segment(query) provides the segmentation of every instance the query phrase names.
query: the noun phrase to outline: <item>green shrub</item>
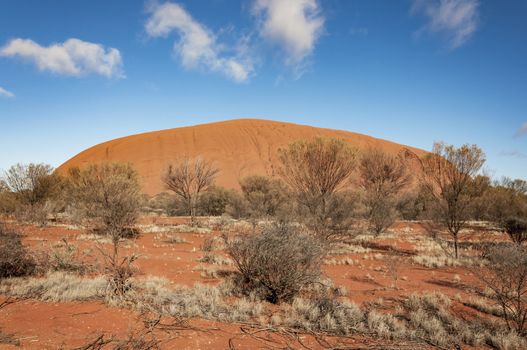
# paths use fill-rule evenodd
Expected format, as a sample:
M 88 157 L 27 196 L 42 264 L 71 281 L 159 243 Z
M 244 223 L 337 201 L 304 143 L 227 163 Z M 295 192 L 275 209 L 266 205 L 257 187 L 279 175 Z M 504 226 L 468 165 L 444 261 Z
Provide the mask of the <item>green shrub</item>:
M 200 195 L 198 203 L 198 210 L 201 215 L 212 216 L 220 216 L 225 213 L 228 204 L 231 197 L 231 191 L 219 186 L 211 186 L 208 190 Z
M 240 182 L 240 184 L 244 197 L 248 204 L 249 215 L 254 218 L 269 217 L 275 216 L 283 205 L 287 202 L 289 197 L 287 188 L 283 182 L 277 179 L 273 179 L 265 176 L 254 175 L 243 178 Z

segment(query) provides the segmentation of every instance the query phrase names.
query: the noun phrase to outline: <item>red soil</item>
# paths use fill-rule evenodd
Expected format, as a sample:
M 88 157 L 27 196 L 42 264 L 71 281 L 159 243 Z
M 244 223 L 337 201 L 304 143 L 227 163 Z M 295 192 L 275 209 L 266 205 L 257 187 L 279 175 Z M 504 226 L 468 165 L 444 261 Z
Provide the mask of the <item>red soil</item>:
M 323 271 L 336 285 L 347 289 L 349 300 L 365 306 L 382 298 L 381 309 L 393 310 L 399 301 L 413 293 L 441 292 L 451 297 L 460 296 L 464 299 L 472 295 L 463 286 L 473 286 L 478 284 L 477 279 L 464 267 L 448 267 L 431 269 L 414 264 L 410 259 L 403 259 L 399 270 L 398 289 L 392 288 L 393 281 L 385 259 L 370 258 L 375 254 L 391 255 L 390 246 L 396 253 L 412 255 L 414 247 L 407 239 L 413 236 L 423 235 L 423 228 L 417 223 L 400 222 L 392 227 L 393 235 L 375 240 L 370 252 L 329 257 L 337 259 L 353 258 L 353 265 L 323 265 Z M 82 345 L 102 334 L 121 339 L 142 327 L 137 313 L 125 309 L 113 308 L 98 302 L 50 303 L 33 300 L 21 300 L 0 309 L 0 334 L 11 334 L 21 342 L 23 349 L 54 349 L 59 347 L 72 348 Z M 199 248 L 207 236 L 220 234 L 220 232 L 204 233 L 176 233 L 190 243 L 169 244 L 156 239 L 156 233 L 144 233 L 137 239 L 126 243 L 127 251 L 140 254 L 138 265 L 142 274 L 166 277 L 174 284 L 191 285 L 195 283 L 218 283 L 219 279 L 208 279 L 200 276 L 200 271 L 192 271 L 200 263 L 196 261 L 204 254 Z M 228 349 L 231 338 L 235 349 L 262 348 L 264 344 L 241 331 L 242 324 L 229 324 L 203 320 L 191 320 L 189 324 L 202 330 L 191 329 L 181 330 L 174 338 L 174 333 L 159 332 L 158 336 L 165 349 Z M 32 250 L 45 249 L 65 238 L 81 251 L 94 247 L 94 242 L 76 239 L 83 231 L 61 227 L 38 228 L 30 226 L 19 226 L 25 236 L 24 241 Z M 349 339 L 326 338 L 331 344 L 344 341 L 349 346 L 379 345 L 381 341 L 363 337 L 353 337 Z M 455 302 L 454 311 L 473 318 L 475 311 Z M 303 348 L 298 342 L 279 336 L 277 342 L 282 345 L 288 344 L 295 348 Z M 302 341 L 314 348 L 323 348 L 313 337 L 304 336 Z M 181 219 L 167 218 L 164 223 L 181 223 Z M 481 237 L 468 234 L 465 239 Z M 143 223 L 150 222 L 151 218 L 142 218 Z M 0 349 L 11 347 L 0 343 Z M 0 296 L 0 303 L 7 298 Z M 266 336 L 278 337 L 268 333 Z

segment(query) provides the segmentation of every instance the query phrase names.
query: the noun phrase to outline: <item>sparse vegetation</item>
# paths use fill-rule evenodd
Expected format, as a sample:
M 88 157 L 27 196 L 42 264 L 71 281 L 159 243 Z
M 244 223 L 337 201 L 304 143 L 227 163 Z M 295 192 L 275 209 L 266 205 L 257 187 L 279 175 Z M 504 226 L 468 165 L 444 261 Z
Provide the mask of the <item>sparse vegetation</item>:
M 240 180 L 240 186 L 246 202 L 248 215 L 251 218 L 256 219 L 276 216 L 285 205 L 289 198 L 287 189 L 281 180 L 273 179 L 263 176 L 249 176 Z
M 232 196 L 232 190 L 228 190 L 222 187 L 213 185 L 211 186 L 204 192 L 199 196 L 198 206 L 198 210 L 201 215 L 219 216 L 224 214 Z
M 60 242 L 37 253 L 38 269 L 47 272 L 63 271 L 82 274 L 95 270 L 95 267 L 87 264 L 83 261 L 76 247 L 67 240 L 64 237 Z
M 225 242 L 225 241 L 222 237 L 212 236 L 211 237 L 207 237 L 204 241 L 203 246 L 202 244 L 201 250 L 205 252 L 210 252 L 223 249 L 226 247 Z
M 198 261 L 203 263 L 219 265 L 232 265 L 233 263 L 231 260 L 223 256 L 215 254 L 206 254 L 201 257 Z
M 82 170 L 77 168 L 70 169 L 69 185 L 74 204 L 80 209 L 85 218 L 92 220 L 97 226 L 99 231 L 111 237 L 113 249 L 109 254 L 104 248 L 99 249 L 105 261 L 104 266 L 108 281 L 108 289 L 113 295 L 124 296 L 131 287 L 130 280 L 134 273 L 133 264 L 138 257 L 134 255 L 121 257 L 119 253 L 119 245 L 122 238 L 128 236 L 133 236 L 135 232 L 133 226 L 136 222 L 141 205 L 140 189 L 136 173 L 130 165 L 126 165 L 114 163 L 108 163 L 99 165 L 92 165 Z
M 401 157 L 392 156 L 379 149 L 372 148 L 365 151 L 361 156 L 359 164 L 360 185 L 365 193 L 364 203 L 367 209 L 366 216 L 374 233 L 378 235 L 383 232 L 392 225 L 396 218 L 396 210 L 397 196 L 405 186 L 409 183 L 410 179 L 406 165 Z
M 504 225 L 505 231 L 509 236 L 512 241 L 517 244 L 520 245 L 527 240 L 527 220 L 516 218 L 510 218 L 506 220 Z
M 491 297 L 501 309 L 501 313 L 505 320 L 509 329 L 514 329 L 520 334 L 525 334 L 527 323 L 527 249 L 523 247 L 515 245 L 508 246 L 498 246 L 489 248 L 486 252 L 484 256 L 488 263 L 486 267 L 481 269 L 478 274 L 480 278 L 491 291 Z
M 279 170 L 280 175 L 293 191 L 299 204 L 303 209 L 303 216 L 306 222 L 319 236 L 327 238 L 347 232 L 351 224 L 349 219 L 351 206 L 348 196 L 341 193 L 349 184 L 350 178 L 356 166 L 356 152 L 342 140 L 317 137 L 310 141 L 298 141 L 290 144 L 288 148 L 278 150 L 281 163 Z
M 459 148 L 442 143 L 435 143 L 432 152 L 422 160 L 422 183 L 427 191 L 431 200 L 429 212 L 433 219 L 442 224 L 452 236 L 454 240 L 455 257 L 458 258 L 458 243 L 460 231 L 464 228 L 469 217 L 471 201 L 480 194 L 475 188 L 473 179 L 485 162 L 485 156 L 482 150 L 475 145 L 464 145 Z
M 20 298 L 31 298 L 55 302 L 80 301 L 87 300 L 104 299 L 107 281 L 104 277 L 88 278 L 78 276 L 68 272 L 60 271 L 46 274 L 43 278 L 12 278 L 4 281 L 0 286 L 0 293 Z
M 20 234 L 17 232 L 0 225 L 0 279 L 5 278 L 23 276 L 32 274 L 35 270 L 36 264 L 34 260 L 23 245 Z
M 504 180 L 495 184 L 487 177 L 477 175 L 485 156 L 476 146 L 456 148 L 441 144 L 422 162 L 424 175 L 420 189 L 409 186 L 406 161 L 376 149 L 366 150 L 356 167 L 356 153 L 341 140 L 318 138 L 308 141 L 299 141 L 280 151 L 280 180 L 253 175 L 240 180 L 241 193 L 212 185 L 218 171 L 209 161 L 187 159 L 168 169 L 163 179 L 174 192 L 149 199 L 141 194 L 137 175 L 130 165 L 102 164 L 71 170 L 68 178 L 58 185 L 69 211 L 80 217 L 82 226 L 50 221 L 47 229 L 10 222 L 9 229 L 0 226 L 0 295 L 17 300 L 26 298 L 55 302 L 102 301 L 109 305 L 157 315 L 151 322 L 167 317 L 179 320 L 193 317 L 223 322 L 240 322 L 261 332 L 286 336 L 305 334 L 326 345 L 323 338 L 372 337 L 379 341 L 449 348 L 468 346 L 507 349 L 525 348 L 527 277 L 525 206 L 527 188 L 523 181 Z M 131 331 L 127 338 L 97 337 L 91 344 L 115 345 L 119 348 L 146 348 L 161 345 L 155 334 Z M 411 286 L 415 277 L 428 292 L 436 286 L 454 290 L 455 298 L 437 293 L 408 296 L 401 286 Z M 12 188 L 0 182 L 0 210 L 7 213 L 10 203 L 5 197 L 19 203 Z M 424 212 L 432 221 L 392 225 L 397 209 L 403 217 L 420 218 Z M 471 269 L 487 287 L 477 292 L 478 287 L 462 269 Z M 186 287 L 174 284 L 185 272 L 184 279 L 207 283 Z M 135 263 L 138 257 L 129 250 L 146 255 L 140 265 L 146 276 L 140 275 Z M 444 239 L 445 231 L 437 229 L 438 225 L 452 234 L 456 254 L 450 254 L 452 240 Z M 167 216 L 176 214 L 191 214 L 190 223 Z M 169 280 L 147 274 L 164 269 Z M 348 296 L 349 281 L 362 286 Z M 364 206 L 369 224 L 356 216 Z M 354 304 L 356 292 L 365 298 L 362 305 Z M 516 245 L 503 241 L 505 231 Z M 416 263 L 424 273 L 412 275 Z M 322 267 L 326 273 L 335 279 L 322 278 Z M 23 230 L 27 248 L 17 230 Z M 457 242 L 461 229 L 467 236 Z M 99 250 L 100 257 L 92 254 L 93 246 Z M 89 232 L 79 233 L 79 227 L 89 228 Z M 475 218 L 492 222 L 468 222 Z M 197 214 L 215 216 L 196 219 Z M 42 198 L 55 198 L 49 191 Z M 139 219 L 140 210 L 149 214 Z M 57 236 L 55 230 L 67 230 Z M 466 307 L 474 314 L 464 314 Z M 362 192 L 352 186 L 358 183 Z
M 290 226 L 265 228 L 262 232 L 240 237 L 228 246 L 227 252 L 234 262 L 240 276 L 239 281 L 242 290 L 257 291 L 262 294 L 262 298 L 273 303 L 292 300 L 301 290 L 317 281 L 321 274 L 320 268 L 325 251 L 324 247 L 317 239 L 297 231 Z
M 200 195 L 212 185 L 219 171 L 211 162 L 200 158 L 193 160 L 189 158 L 184 158 L 174 164 L 169 166 L 162 178 L 163 183 L 164 182 L 167 189 L 172 191 L 184 201 L 192 222 L 197 214 L 198 202 Z
M 57 202 L 61 194 L 62 186 L 62 178 L 55 173 L 50 165 L 29 163 L 31 164 L 17 164 L 9 168 L 5 173 L 1 181 L 1 197 L 3 204 L 4 211 L 11 212 L 21 221 L 45 225 L 49 214 L 58 211 L 59 204 Z
M 123 237 L 134 236 L 133 225 L 136 223 L 141 205 L 140 188 L 136 172 L 130 165 L 115 163 L 105 163 L 98 165 L 91 165 L 83 169 L 75 168 L 69 169 L 68 188 L 72 204 L 80 211 L 83 218 L 87 220 L 94 227 L 94 231 L 110 236 L 115 242 Z

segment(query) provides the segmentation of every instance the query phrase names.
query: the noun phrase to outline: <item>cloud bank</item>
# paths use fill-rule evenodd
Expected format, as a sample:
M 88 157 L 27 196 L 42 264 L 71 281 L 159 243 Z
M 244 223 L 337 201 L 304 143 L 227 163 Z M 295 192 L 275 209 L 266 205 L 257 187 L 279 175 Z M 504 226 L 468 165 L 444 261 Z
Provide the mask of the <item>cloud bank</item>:
M 18 38 L 12 40 L 0 49 L 0 56 L 19 58 L 26 60 L 35 64 L 40 71 L 47 71 L 61 75 L 79 77 L 91 74 L 101 75 L 108 78 L 115 77 L 124 77 L 122 70 L 122 59 L 119 50 L 112 48 L 105 49 L 101 44 L 92 43 L 73 38 L 67 40 L 63 43 L 58 43 L 45 47 L 29 39 L 22 39 Z
M 478 25 L 478 16 L 479 0 L 413 0 L 411 12 L 414 14 L 422 14 L 429 18 L 426 26 L 421 29 L 434 33 L 438 33 L 443 35 L 451 49 L 459 48 L 469 40 L 477 29 Z
M 238 54 L 231 57 L 224 54 L 225 46 L 218 43 L 216 35 L 205 26 L 197 21 L 179 4 L 167 2 L 163 4 L 154 6 L 151 10 L 151 14 L 145 25 L 145 30 L 150 37 L 166 37 L 174 31 L 180 36 L 174 45 L 174 51 L 180 58 L 183 66 L 189 69 L 199 68 L 200 67 L 210 71 L 222 73 L 237 82 L 247 81 L 253 69 L 252 61 L 243 49 L 239 47 Z

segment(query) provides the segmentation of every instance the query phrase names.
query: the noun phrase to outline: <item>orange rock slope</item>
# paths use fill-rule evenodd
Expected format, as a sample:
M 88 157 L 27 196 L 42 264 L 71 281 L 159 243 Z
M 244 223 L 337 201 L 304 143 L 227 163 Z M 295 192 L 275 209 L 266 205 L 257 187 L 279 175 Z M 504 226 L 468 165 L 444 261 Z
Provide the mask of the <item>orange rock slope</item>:
M 229 188 L 238 188 L 239 179 L 248 175 L 256 174 L 273 176 L 276 172 L 277 162 L 277 150 L 296 140 L 313 138 L 317 135 L 343 139 L 359 149 L 371 146 L 379 147 L 392 154 L 398 153 L 407 149 L 420 156 L 424 154 L 422 150 L 352 132 L 320 128 L 281 122 L 263 120 L 241 119 L 158 131 L 139 134 L 108 141 L 92 147 L 76 155 L 58 168 L 59 173 L 67 173 L 67 168 L 105 161 L 130 162 L 139 173 L 144 192 L 151 195 L 164 191 L 161 175 L 169 164 L 184 156 L 194 157 L 199 156 L 213 161 L 222 170 L 217 179 L 217 184 Z

